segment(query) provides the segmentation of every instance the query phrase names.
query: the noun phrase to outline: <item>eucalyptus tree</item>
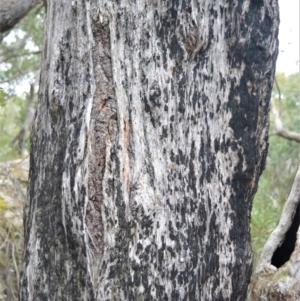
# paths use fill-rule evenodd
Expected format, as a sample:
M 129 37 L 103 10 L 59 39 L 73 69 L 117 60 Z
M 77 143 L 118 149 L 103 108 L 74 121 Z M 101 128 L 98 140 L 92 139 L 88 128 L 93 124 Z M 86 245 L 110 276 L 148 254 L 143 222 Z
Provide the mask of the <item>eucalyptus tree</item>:
M 251 274 L 252 258 L 249 224 L 251 205 L 259 177 L 264 167 L 267 152 L 268 114 L 278 43 L 277 37 L 279 20 L 277 1 L 264 0 L 258 1 L 127 1 L 47 0 L 44 41 L 38 108 L 31 138 L 31 151 L 28 195 L 24 210 L 25 244 L 20 289 L 20 300 L 245 300 Z

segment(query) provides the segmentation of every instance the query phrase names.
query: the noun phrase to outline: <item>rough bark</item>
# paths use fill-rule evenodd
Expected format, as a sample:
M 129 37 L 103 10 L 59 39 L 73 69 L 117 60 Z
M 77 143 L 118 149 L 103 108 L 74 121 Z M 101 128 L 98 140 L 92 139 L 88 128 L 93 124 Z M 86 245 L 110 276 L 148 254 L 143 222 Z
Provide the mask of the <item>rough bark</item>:
M 245 300 L 251 273 L 252 253 L 250 244 L 249 223 L 251 203 L 266 158 L 269 102 L 277 52 L 278 9 L 276 1 L 195 1 L 191 3 L 184 1 L 73 1 L 47 1 L 43 63 L 37 113 L 33 128 L 28 195 L 24 213 L 25 247 L 20 289 L 21 300 L 77 300 Z
M 42 3 L 42 0 L 1 0 L 0 11 L 0 33 L 4 32 L 10 29 L 14 26 L 35 6 L 40 3 Z
M 300 194 L 300 166 L 295 177 L 292 189 L 287 200 L 279 222 L 276 228 L 270 236 L 263 250 L 249 288 L 248 301 L 257 301 L 261 300 L 276 301 L 284 300 L 285 301 L 291 301 L 300 300 L 300 256 Z

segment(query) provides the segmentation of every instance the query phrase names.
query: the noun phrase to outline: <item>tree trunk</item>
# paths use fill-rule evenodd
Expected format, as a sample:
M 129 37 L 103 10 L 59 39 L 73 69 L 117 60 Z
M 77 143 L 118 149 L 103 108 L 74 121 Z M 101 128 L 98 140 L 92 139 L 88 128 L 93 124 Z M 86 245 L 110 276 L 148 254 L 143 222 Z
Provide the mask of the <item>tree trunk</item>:
M 266 159 L 269 103 L 277 53 L 278 13 L 277 1 L 161 1 L 90 1 L 48 0 L 47 7 L 43 60 L 37 115 L 33 126 L 28 195 L 25 207 L 25 247 L 20 285 L 20 300 L 245 300 L 251 273 L 252 253 L 250 244 L 249 223 L 251 204 Z

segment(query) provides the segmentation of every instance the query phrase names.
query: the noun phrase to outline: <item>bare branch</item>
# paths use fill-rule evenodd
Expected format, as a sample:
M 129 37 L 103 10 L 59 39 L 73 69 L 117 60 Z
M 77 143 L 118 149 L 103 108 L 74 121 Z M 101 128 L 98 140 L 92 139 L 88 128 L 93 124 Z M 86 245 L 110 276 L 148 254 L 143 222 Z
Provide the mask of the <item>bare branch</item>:
M 2 0 L 0 11 L 0 32 L 4 32 L 10 29 L 15 25 L 35 6 L 40 3 L 42 3 L 42 0 Z
M 272 111 L 273 114 L 275 119 L 275 124 L 276 130 L 275 134 L 281 137 L 298 142 L 299 144 L 300 142 L 300 134 L 296 132 L 290 131 L 284 128 L 282 122 L 280 118 L 279 113 L 274 102 L 275 101 L 271 101 Z
M 38 54 L 39 55 L 41 54 L 41 50 L 36 50 L 38 51 L 34 51 L 25 53 L 18 54 L 20 53 L 16 54 L 14 54 L 2 60 L 3 63 L 7 62 L 12 59 L 15 58 L 23 57 L 27 56 L 36 55 Z M 0 60 L 1 62 L 1 58 Z
M 30 73 L 34 73 L 38 71 L 40 69 L 38 68 L 31 70 L 27 72 L 23 72 L 19 69 L 18 68 L 18 72 L 19 73 L 15 74 L 9 78 L 8 78 L 4 80 L 0 81 L 0 85 L 5 83 L 9 83 L 15 80 L 17 80 L 26 75 Z
M 274 79 L 274 80 L 276 88 L 278 92 L 279 97 L 278 97 L 281 102 L 281 91 L 278 83 L 277 80 L 276 75 Z
M 283 129 L 275 134 L 279 135 L 278 136 L 291 140 L 295 141 L 299 143 L 300 143 L 300 134 L 295 132 L 290 131 Z
M 13 263 L 16 274 L 17 279 L 17 283 L 19 286 L 19 270 L 15 255 L 15 243 L 13 243 L 12 246 L 12 255 Z

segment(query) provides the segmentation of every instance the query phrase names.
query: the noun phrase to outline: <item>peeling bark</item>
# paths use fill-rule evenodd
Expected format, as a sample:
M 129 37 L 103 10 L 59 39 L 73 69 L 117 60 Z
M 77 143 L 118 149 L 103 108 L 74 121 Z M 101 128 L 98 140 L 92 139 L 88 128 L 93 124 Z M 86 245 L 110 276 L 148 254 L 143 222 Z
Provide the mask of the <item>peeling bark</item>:
M 250 286 L 249 285 L 248 301 L 255 301 L 264 300 L 273 301 L 288 300 L 292 301 L 300 299 L 300 261 L 299 259 L 300 253 L 300 170 L 300 166 L 296 175 L 292 188 L 284 208 L 279 222 L 275 230 L 273 231 L 264 247 Z
M 41 1 L 43 0 L 1 0 L 0 11 L 0 33 L 4 32 L 10 29 L 16 25 L 22 18 L 26 16 L 29 11 L 38 4 L 43 2 Z
M 251 204 L 266 159 L 269 102 L 277 53 L 278 9 L 276 1 L 224 1 L 212 3 L 208 1 L 161 1 L 132 3 L 128 1 L 71 1 L 47 1 L 44 48 L 38 108 L 31 140 L 32 145 L 28 195 L 24 211 L 25 247 L 20 287 L 20 299 L 25 300 L 78 300 L 245 300 L 252 264 L 249 223 Z

